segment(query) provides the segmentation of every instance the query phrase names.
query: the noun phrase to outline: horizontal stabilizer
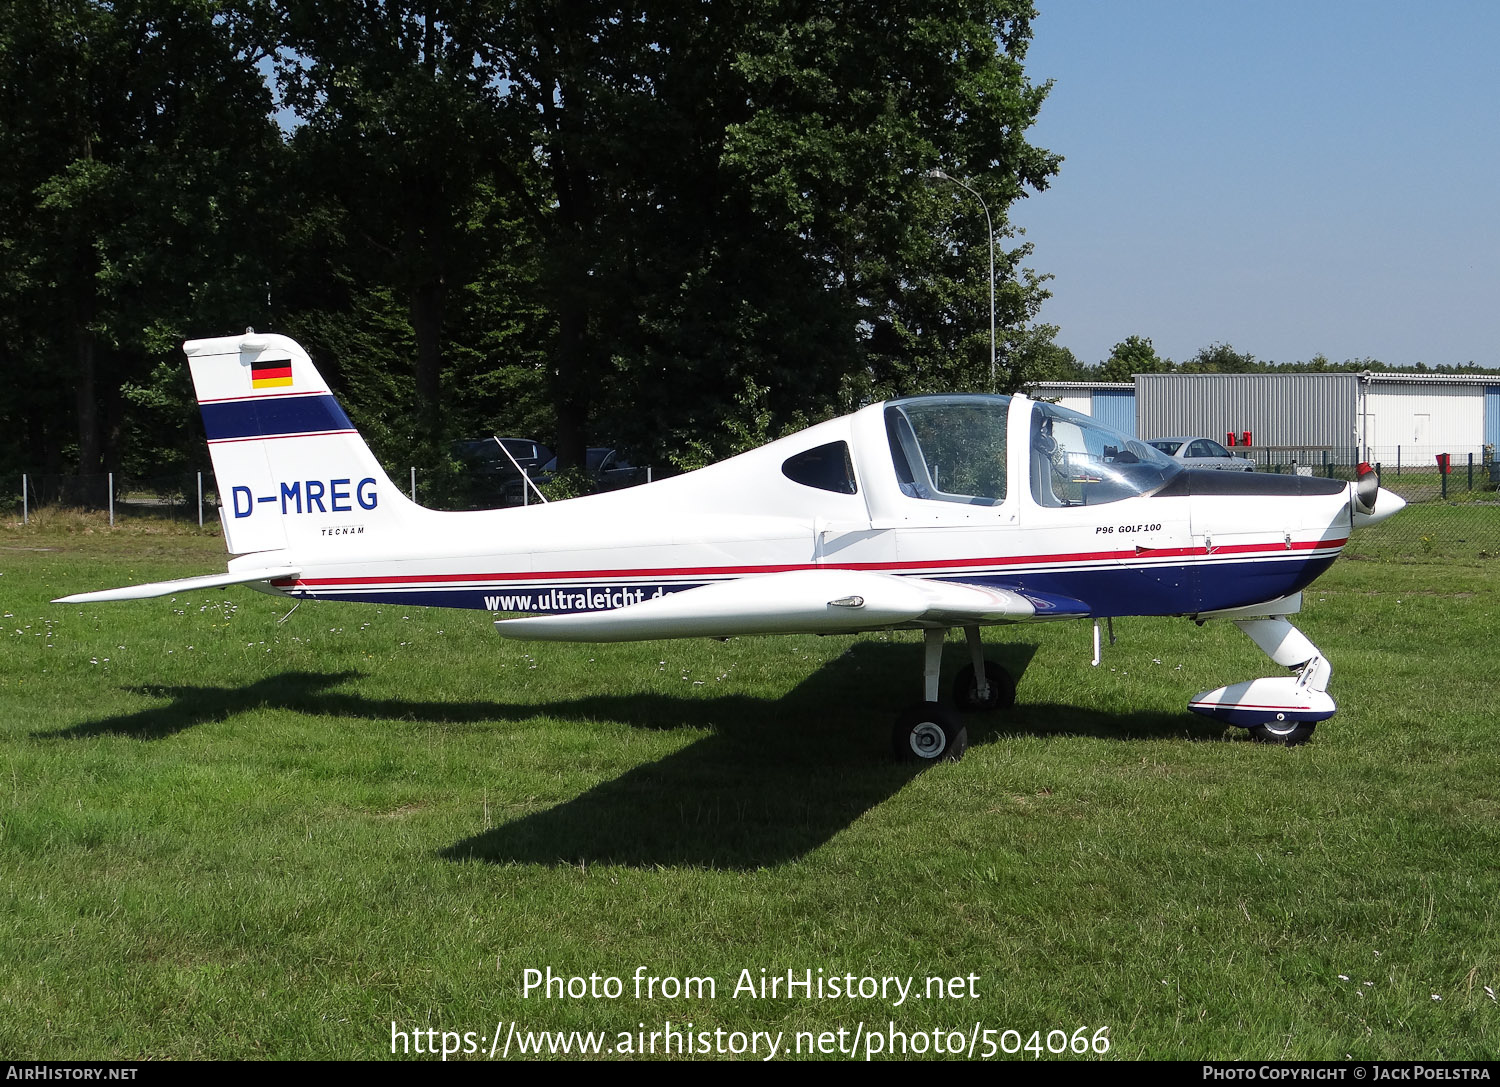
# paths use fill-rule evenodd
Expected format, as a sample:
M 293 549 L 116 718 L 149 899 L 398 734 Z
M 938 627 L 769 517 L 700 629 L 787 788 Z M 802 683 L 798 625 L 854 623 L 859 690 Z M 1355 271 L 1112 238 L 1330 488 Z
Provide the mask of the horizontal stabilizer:
M 282 566 L 255 570 L 235 571 L 223 574 L 200 576 L 112 589 L 75 594 L 56 599 L 52 603 L 86 603 L 148 599 L 180 593 L 296 577 L 301 573 L 297 568 Z
M 495 624 L 500 635 L 511 638 L 560 641 L 624 641 L 679 637 L 716 637 L 781 633 L 850 633 L 931 624 L 1015 622 L 1032 618 L 1037 610 L 1030 602 L 1009 590 L 875 572 L 842 570 L 800 570 L 747 577 L 686 590 L 612 610 L 500 620 Z

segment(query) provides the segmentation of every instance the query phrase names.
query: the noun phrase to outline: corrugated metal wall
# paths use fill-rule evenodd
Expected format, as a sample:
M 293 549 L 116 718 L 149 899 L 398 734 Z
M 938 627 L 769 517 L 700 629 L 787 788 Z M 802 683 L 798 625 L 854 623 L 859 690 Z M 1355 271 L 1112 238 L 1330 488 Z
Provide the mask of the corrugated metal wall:
M 1093 407 L 1090 393 L 1086 391 L 1081 393 L 1075 392 L 1054 392 L 1046 398 L 1055 400 L 1061 406 L 1085 414 L 1092 414 Z
M 1145 374 L 1136 376 L 1137 434 L 1144 438 L 1173 435 L 1204 435 L 1223 442 L 1226 433 L 1252 431 L 1254 446 L 1351 449 L 1359 442 L 1358 376 L 1354 374 Z
M 1389 463 L 1399 460 L 1404 464 L 1433 464 L 1437 453 L 1464 454 L 1476 451 L 1484 442 L 1485 420 L 1485 387 L 1478 385 L 1409 385 L 1381 382 L 1371 384 L 1368 399 L 1370 460 Z
M 1137 437 L 1135 395 L 1134 390 L 1097 389 L 1093 391 L 1092 416 L 1102 424 L 1130 437 Z
M 1484 442 L 1500 451 L 1500 386 L 1487 386 L 1484 390 L 1485 417 L 1484 430 Z
M 1057 402 L 1060 406 L 1094 417 L 1103 424 L 1129 437 L 1136 437 L 1136 415 L 1135 402 L 1136 392 L 1134 388 L 1102 388 L 1081 383 L 1037 383 L 1029 388 L 1028 392 L 1032 397 Z

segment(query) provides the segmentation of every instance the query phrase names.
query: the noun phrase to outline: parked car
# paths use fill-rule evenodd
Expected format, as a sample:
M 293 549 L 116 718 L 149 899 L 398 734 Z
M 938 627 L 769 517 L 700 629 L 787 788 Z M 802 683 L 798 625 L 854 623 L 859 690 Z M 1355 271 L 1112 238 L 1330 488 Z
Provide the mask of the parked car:
M 1172 436 L 1149 440 L 1147 444 L 1179 462 L 1186 467 L 1238 471 L 1253 471 L 1255 467 L 1253 461 L 1234 454 L 1217 442 L 1203 436 Z
M 465 493 L 470 503 L 480 506 L 522 505 L 522 482 L 518 467 L 534 478 L 542 465 L 554 459 L 553 451 L 532 438 L 490 438 L 458 440 L 450 446 L 453 456 L 466 467 Z
M 585 471 L 599 491 L 615 490 L 646 482 L 648 478 L 648 469 L 632 465 L 627 453 L 621 449 L 610 447 L 591 447 L 586 450 Z M 539 483 L 544 483 L 557 473 L 557 460 L 554 456 L 535 476 Z

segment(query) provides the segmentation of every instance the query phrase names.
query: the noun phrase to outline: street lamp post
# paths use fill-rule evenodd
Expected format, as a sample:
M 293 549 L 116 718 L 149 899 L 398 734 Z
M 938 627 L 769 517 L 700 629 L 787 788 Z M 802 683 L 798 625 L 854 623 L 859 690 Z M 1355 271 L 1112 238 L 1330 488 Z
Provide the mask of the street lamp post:
M 978 199 L 985 213 L 989 239 L 989 250 L 990 338 L 991 342 L 990 363 L 990 385 L 992 393 L 996 391 L 996 335 L 995 280 L 994 264 L 995 244 L 992 221 L 987 204 L 980 193 L 964 181 L 948 174 L 940 168 L 934 167 L 925 174 L 930 179 L 943 180 L 958 185 Z

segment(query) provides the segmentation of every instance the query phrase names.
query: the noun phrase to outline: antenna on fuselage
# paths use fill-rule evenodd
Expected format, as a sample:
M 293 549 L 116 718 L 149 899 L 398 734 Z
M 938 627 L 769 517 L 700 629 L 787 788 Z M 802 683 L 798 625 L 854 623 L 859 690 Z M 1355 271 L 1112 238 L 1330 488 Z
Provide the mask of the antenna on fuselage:
M 492 434 L 492 438 L 505 454 L 522 478 L 524 486 L 528 486 L 545 505 L 549 501 L 530 478 L 527 472 L 521 467 L 516 459 L 498 437 Z

